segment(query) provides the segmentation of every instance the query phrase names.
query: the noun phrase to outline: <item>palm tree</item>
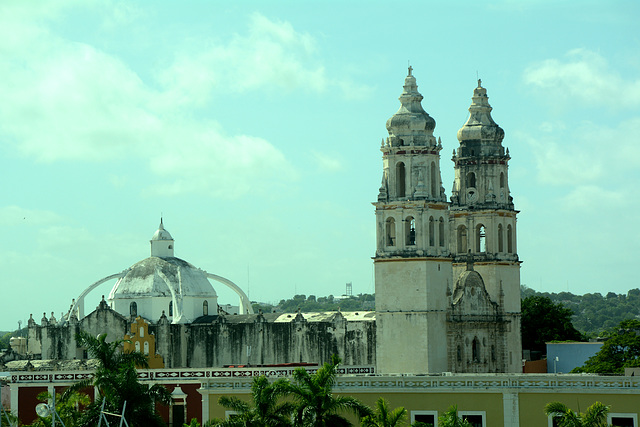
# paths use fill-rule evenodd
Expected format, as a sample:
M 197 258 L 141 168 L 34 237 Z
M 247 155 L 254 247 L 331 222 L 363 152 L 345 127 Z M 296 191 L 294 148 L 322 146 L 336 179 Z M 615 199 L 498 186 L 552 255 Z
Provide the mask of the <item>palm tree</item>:
M 589 406 L 584 413 L 578 413 L 573 411 L 564 404 L 560 402 L 549 402 L 544 409 L 545 414 L 553 416 L 557 422 L 559 427 L 607 427 L 607 415 L 609 411 L 609 407 L 600 402 L 596 402 Z
M 103 398 L 105 402 L 105 409 L 112 413 L 120 413 L 126 401 L 126 408 L 125 417 L 130 427 L 141 426 L 165 426 L 166 424 L 155 411 L 155 402 L 166 404 L 171 403 L 171 396 L 167 389 L 163 386 L 156 384 L 150 387 L 146 384 L 141 384 L 138 380 L 137 366 L 144 368 L 148 367 L 147 357 L 140 352 L 123 352 L 121 347 L 124 340 L 117 340 L 110 343 L 106 341 L 106 333 L 95 337 L 83 331 L 76 335 L 77 342 L 86 348 L 89 355 L 98 360 L 99 364 L 92 379 L 76 383 L 65 392 L 74 392 L 90 386 L 96 387 L 100 394 L 101 398 L 88 406 L 78 423 L 79 426 L 97 425 Z
M 75 391 L 60 395 L 56 393 L 55 408 L 57 414 L 59 418 L 65 425 L 70 426 L 75 425 L 81 416 L 80 407 L 89 405 L 90 399 L 88 395 L 84 393 Z M 52 424 L 52 413 L 48 417 L 40 417 L 31 424 L 31 427 L 50 427 Z M 48 392 L 42 392 L 36 397 L 42 402 L 50 402 L 52 399 L 52 395 Z
M 457 413 L 457 405 L 452 405 L 443 415 L 438 418 L 439 423 L 439 427 L 472 427 L 471 423 L 468 421 L 459 417 Z
M 381 397 L 376 401 L 376 408 L 374 413 L 363 418 L 361 422 L 362 426 L 367 427 L 397 427 L 407 418 L 407 411 L 403 406 L 390 411 L 387 401 Z
M 337 427 L 352 425 L 340 412 L 352 412 L 361 418 L 372 414 L 371 409 L 353 397 L 341 396 L 334 396 L 332 391 L 336 377 L 336 368 L 340 360 L 335 354 L 330 362 L 325 363 L 313 376 L 306 370 L 302 368 L 296 369 L 293 374 L 294 383 L 289 386 L 289 390 L 297 406 L 294 425 L 302 427 L 323 427 L 330 426 Z
M 295 406 L 290 402 L 279 402 L 280 398 L 288 394 L 289 384 L 286 379 L 280 379 L 271 384 L 265 376 L 254 377 L 251 389 L 252 402 L 247 402 L 234 397 L 220 396 L 219 403 L 224 407 L 233 410 L 238 414 L 228 420 L 213 420 L 212 425 L 223 427 L 255 427 L 270 426 L 274 427 L 287 426 L 291 426 L 292 414 Z

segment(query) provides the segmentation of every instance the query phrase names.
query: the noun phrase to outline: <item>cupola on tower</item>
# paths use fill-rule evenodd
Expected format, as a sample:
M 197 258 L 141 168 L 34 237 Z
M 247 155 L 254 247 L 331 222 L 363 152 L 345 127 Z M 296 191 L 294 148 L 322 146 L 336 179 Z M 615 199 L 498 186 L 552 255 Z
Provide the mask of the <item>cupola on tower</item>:
M 440 163 L 441 141 L 434 136 L 435 121 L 422 107 L 423 96 L 419 92 L 410 66 L 400 98 L 401 107 L 386 123 L 389 136 L 382 142 L 383 174 L 377 202 L 373 203 L 376 209 L 377 237 L 376 253 L 374 258 L 375 272 L 377 339 L 377 363 L 379 372 L 395 372 L 401 365 L 404 372 L 434 372 L 446 370 L 446 347 L 427 344 L 445 339 L 444 325 L 448 286 L 452 276 L 449 242 L 449 228 L 448 205 L 441 182 Z

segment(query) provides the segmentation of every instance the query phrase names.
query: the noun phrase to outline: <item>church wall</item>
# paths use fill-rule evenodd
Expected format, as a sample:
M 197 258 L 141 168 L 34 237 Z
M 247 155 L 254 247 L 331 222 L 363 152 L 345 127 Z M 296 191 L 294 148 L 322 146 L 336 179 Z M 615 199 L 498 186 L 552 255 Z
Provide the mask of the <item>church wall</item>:
M 491 300 L 502 305 L 503 309 L 506 313 L 519 313 L 521 309 L 520 278 L 520 266 L 516 263 L 490 263 L 476 262 L 473 267 L 482 277 L 484 281 L 486 289 L 490 296 Z M 453 267 L 454 277 L 457 277 L 466 270 L 466 264 L 460 263 L 456 263 Z M 503 301 L 501 303 L 500 289 L 502 283 Z
M 155 333 L 158 351 L 164 358 L 166 368 L 189 367 L 205 367 L 231 365 L 251 365 L 293 363 L 304 362 L 321 364 L 330 360 L 332 354 L 338 354 L 345 364 L 354 365 L 375 364 L 375 321 L 333 321 L 311 322 L 294 320 L 290 322 L 269 322 L 262 320 L 255 321 L 256 316 L 242 316 L 245 320 L 237 322 L 241 316 L 232 316 L 232 321 L 221 319 L 212 323 L 187 325 L 167 324 L 159 324 L 149 329 Z

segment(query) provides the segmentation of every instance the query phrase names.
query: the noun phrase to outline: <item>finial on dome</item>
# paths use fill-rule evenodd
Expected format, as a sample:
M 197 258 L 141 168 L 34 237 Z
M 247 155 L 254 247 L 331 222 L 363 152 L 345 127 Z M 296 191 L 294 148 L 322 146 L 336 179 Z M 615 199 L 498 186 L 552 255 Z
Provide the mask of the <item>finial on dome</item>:
M 411 65 L 409 65 L 408 68 L 408 76 L 412 76 L 412 71 L 413 69 Z
M 482 87 L 481 83 L 481 79 L 478 79 L 478 88 L 481 88 Z

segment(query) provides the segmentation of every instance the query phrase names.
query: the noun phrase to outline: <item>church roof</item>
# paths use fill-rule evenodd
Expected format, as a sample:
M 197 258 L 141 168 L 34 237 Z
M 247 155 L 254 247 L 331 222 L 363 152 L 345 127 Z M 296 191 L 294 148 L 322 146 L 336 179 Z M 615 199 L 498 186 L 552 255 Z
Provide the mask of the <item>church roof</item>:
M 158 257 L 152 256 L 133 265 L 123 278 L 118 280 L 111 292 L 109 299 L 120 298 L 159 297 L 171 297 L 173 292 L 183 297 L 213 297 L 218 296 L 207 278 L 206 273 L 184 260 L 174 257 Z
M 162 218 L 158 229 L 154 234 L 151 240 L 153 241 L 164 240 L 174 240 L 169 232 L 169 231 L 164 228 Z

